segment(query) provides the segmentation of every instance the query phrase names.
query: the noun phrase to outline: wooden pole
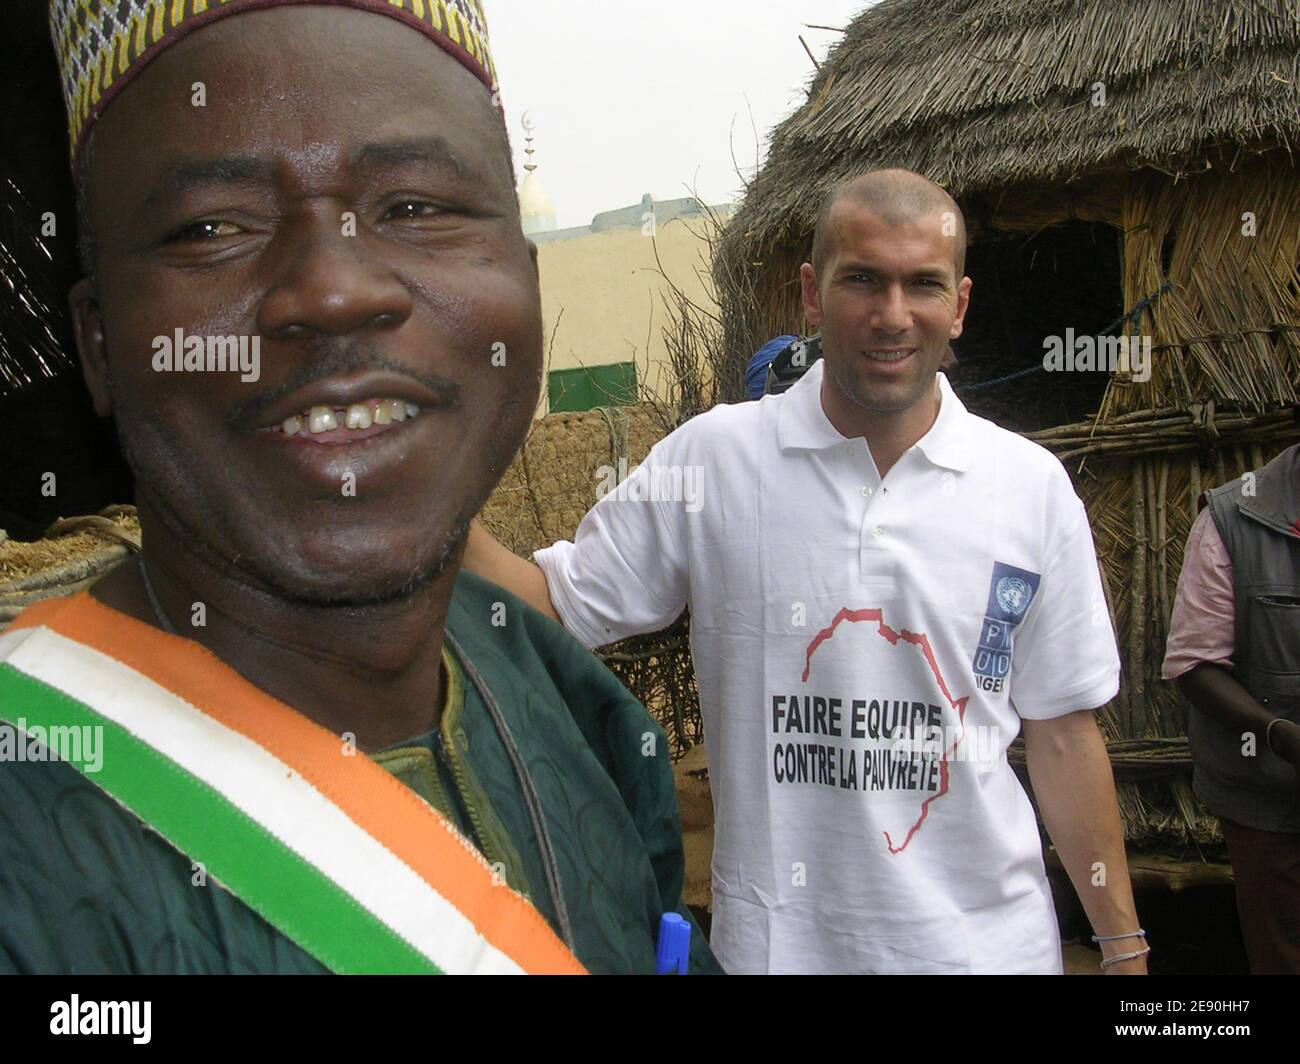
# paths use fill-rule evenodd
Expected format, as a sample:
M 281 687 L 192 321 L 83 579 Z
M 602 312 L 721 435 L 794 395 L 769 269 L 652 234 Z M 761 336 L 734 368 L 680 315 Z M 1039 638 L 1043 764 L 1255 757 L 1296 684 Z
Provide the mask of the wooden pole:
M 1131 469 L 1133 543 L 1133 571 L 1129 634 L 1128 722 L 1127 731 L 1128 737 L 1136 737 L 1136 720 L 1145 704 L 1145 648 L 1147 597 L 1146 593 L 1147 531 L 1143 459 L 1134 459 Z
M 1157 544 L 1158 572 L 1157 584 L 1159 605 L 1160 609 L 1158 630 L 1162 637 L 1166 636 L 1170 613 L 1168 597 L 1167 504 L 1166 506 L 1170 465 L 1169 457 L 1161 457 L 1160 462 L 1156 500 L 1156 526 L 1155 539 Z

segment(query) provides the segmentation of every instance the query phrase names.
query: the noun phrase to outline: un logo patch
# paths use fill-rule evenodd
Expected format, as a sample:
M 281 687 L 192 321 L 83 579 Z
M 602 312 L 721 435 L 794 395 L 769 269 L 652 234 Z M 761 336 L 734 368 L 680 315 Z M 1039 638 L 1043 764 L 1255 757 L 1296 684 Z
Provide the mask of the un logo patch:
M 1000 562 L 995 562 L 990 582 L 988 602 L 979 640 L 973 659 L 973 669 L 982 690 L 999 693 L 1004 690 L 1012 667 L 1014 632 L 1023 619 L 1033 600 L 1041 580 L 1039 574 Z
M 1021 618 L 1028 607 L 1034 592 L 1027 581 L 1017 576 L 1007 576 L 997 580 L 995 587 L 996 600 L 1003 610 L 1013 618 Z

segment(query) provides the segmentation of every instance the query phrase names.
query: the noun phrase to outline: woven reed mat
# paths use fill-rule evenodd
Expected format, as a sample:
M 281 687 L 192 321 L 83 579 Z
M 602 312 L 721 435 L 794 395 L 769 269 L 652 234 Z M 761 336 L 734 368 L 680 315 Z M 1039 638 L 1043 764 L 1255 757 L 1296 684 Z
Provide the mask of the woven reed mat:
M 0 630 L 29 605 L 42 599 L 75 594 L 88 587 L 140 548 L 140 526 L 133 506 L 111 506 L 97 514 L 61 519 L 50 526 L 43 538 L 32 542 L 20 542 L 9 539 L 0 531 Z

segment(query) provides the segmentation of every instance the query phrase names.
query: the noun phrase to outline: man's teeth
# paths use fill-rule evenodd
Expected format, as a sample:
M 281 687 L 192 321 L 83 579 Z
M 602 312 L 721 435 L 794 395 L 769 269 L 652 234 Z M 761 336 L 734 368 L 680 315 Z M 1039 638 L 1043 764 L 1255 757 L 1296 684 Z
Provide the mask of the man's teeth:
M 353 404 L 346 408 L 334 408 L 326 406 L 315 406 L 300 415 L 292 416 L 283 421 L 280 427 L 284 435 L 313 434 L 320 434 L 340 428 L 340 422 L 349 430 L 369 429 L 373 425 L 386 425 L 416 417 L 420 409 L 417 405 L 394 399 L 380 400 Z
M 312 407 L 309 416 L 309 432 L 313 434 L 323 433 L 338 428 L 338 422 L 332 408 L 322 406 Z
M 874 360 L 887 362 L 898 361 L 910 355 L 911 349 L 900 351 L 866 351 L 868 357 Z

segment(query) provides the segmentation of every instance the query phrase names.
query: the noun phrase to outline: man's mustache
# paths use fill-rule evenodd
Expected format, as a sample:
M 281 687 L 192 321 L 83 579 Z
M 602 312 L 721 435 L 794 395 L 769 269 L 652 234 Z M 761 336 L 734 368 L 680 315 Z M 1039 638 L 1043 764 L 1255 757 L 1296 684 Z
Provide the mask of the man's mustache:
M 434 392 L 448 395 L 453 401 L 459 397 L 460 386 L 456 381 L 420 370 L 388 357 L 371 345 L 359 344 L 352 340 L 322 340 L 316 345 L 310 358 L 278 386 L 238 403 L 228 419 L 232 428 L 254 422 L 261 413 L 287 396 L 320 380 L 370 371 L 382 370 L 408 377 Z

